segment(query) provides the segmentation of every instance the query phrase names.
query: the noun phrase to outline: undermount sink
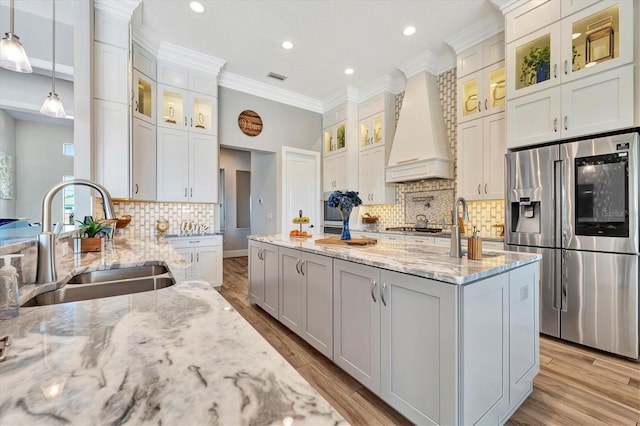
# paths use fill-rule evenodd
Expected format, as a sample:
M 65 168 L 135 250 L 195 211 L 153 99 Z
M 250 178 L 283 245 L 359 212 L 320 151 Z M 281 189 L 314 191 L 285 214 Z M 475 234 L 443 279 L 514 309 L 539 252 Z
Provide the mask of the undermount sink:
M 113 269 L 81 273 L 74 276 L 60 288 L 36 296 L 24 304 L 25 307 L 40 306 L 87 300 L 156 290 L 175 285 L 175 280 L 166 267 L 158 265 Z

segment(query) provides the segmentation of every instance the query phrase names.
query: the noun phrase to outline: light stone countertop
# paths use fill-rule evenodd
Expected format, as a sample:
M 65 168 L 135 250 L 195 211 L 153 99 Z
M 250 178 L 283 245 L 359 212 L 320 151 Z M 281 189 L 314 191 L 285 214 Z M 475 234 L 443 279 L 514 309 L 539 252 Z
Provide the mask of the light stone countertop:
M 449 256 L 449 248 L 435 245 L 419 245 L 411 242 L 379 239 L 375 245 L 363 246 L 351 246 L 328 244 L 316 244 L 315 240 L 322 238 L 340 238 L 335 235 L 316 235 L 311 238 L 291 237 L 287 235 L 278 234 L 263 236 L 250 234 L 249 239 L 362 264 L 458 285 L 470 283 L 481 279 L 490 277 L 527 264 L 536 262 L 541 259 L 541 255 L 497 250 L 483 250 L 484 254 L 489 255 L 480 260 L 470 260 L 465 256 L 461 258 L 454 258 Z
M 18 317 L 0 322 L 0 336 L 9 335 L 13 338 L 5 361 L 0 363 L 0 423 L 9 425 L 96 424 L 153 424 L 196 425 L 287 424 L 290 418 L 293 424 L 337 424 L 345 422 L 323 397 L 235 311 L 215 289 L 185 268 L 187 264 L 167 242 L 116 239 L 103 253 L 78 255 L 67 253 L 58 259 L 59 276 L 64 277 L 79 272 L 116 267 L 161 263 L 167 264 L 177 281 L 176 285 L 156 291 L 40 307 L 21 308 Z M 31 294 L 41 293 L 41 288 L 31 288 Z

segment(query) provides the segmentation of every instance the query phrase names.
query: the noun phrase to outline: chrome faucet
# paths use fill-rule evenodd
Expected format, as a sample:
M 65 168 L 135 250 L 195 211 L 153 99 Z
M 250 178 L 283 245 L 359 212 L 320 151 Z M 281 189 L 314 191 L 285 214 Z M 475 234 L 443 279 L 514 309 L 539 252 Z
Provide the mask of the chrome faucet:
M 110 195 L 106 188 L 99 184 L 85 179 L 75 179 L 61 182 L 52 187 L 45 195 L 43 199 L 42 210 L 42 230 L 38 237 L 38 260 L 36 282 L 38 284 L 53 282 L 57 281 L 57 276 L 55 268 L 55 236 L 52 231 L 51 207 L 54 196 L 63 188 L 72 185 L 81 185 L 90 187 L 98 191 L 103 199 L 103 208 L 106 219 L 115 219 L 114 208 L 112 200 Z
M 462 257 L 461 239 L 460 232 L 460 228 L 458 224 L 458 214 L 460 202 L 463 207 L 463 221 L 469 221 L 467 202 L 463 197 L 460 197 L 455 201 L 453 223 L 451 229 L 451 241 L 450 256 L 459 258 Z

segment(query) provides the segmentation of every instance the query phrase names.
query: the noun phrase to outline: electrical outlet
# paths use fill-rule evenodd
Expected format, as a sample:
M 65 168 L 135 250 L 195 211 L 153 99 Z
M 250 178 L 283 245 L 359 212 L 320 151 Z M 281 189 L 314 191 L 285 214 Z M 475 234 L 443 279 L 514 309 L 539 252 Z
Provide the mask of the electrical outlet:
M 521 287 L 520 292 L 520 301 L 523 301 L 527 299 L 528 298 L 529 288 L 528 286 L 523 286 L 525 287 Z

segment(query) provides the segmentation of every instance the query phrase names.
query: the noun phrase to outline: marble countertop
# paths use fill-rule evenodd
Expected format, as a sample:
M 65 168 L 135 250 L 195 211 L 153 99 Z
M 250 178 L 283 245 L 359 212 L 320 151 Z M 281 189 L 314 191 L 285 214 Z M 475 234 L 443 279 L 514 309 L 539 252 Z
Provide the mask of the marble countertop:
M 302 238 L 279 234 L 266 236 L 250 235 L 249 239 L 291 248 L 344 260 L 354 262 L 458 285 L 466 284 L 504 272 L 540 260 L 542 255 L 496 250 L 483 250 L 484 257 L 480 260 L 470 260 L 465 256 L 461 258 L 454 258 L 449 256 L 449 248 L 435 245 L 420 245 L 409 242 L 390 240 L 378 240 L 377 244 L 366 246 L 351 246 L 328 244 L 316 244 L 315 240 L 322 238 L 340 238 L 334 235 L 317 235 L 310 238 Z
M 162 240 L 152 242 L 117 239 L 103 254 L 68 254 L 57 262 L 63 276 L 81 271 L 154 263 L 166 263 L 178 282 L 173 286 L 155 291 L 56 305 L 22 308 L 18 317 L 0 322 L 0 336 L 10 335 L 13 343 L 8 348 L 6 361 L 0 362 L 0 418 L 2 424 L 21 425 L 69 423 L 74 424 L 208 424 L 232 425 L 249 424 L 337 424 L 345 422 L 336 411 L 208 283 L 189 275 L 185 262 L 169 244 Z M 33 294 L 41 292 L 39 288 L 31 290 Z
M 369 233 L 391 234 L 395 234 L 409 236 L 433 237 L 444 238 L 451 238 L 451 232 L 447 230 L 448 231 L 434 233 L 417 231 L 386 230 L 379 230 L 375 231 L 363 229 L 355 229 L 351 228 L 351 231 Z M 481 235 L 481 238 L 486 241 L 500 242 L 503 243 L 504 241 L 504 237 L 487 237 Z M 468 239 L 470 235 L 464 235 L 464 234 L 460 236 L 464 240 Z

